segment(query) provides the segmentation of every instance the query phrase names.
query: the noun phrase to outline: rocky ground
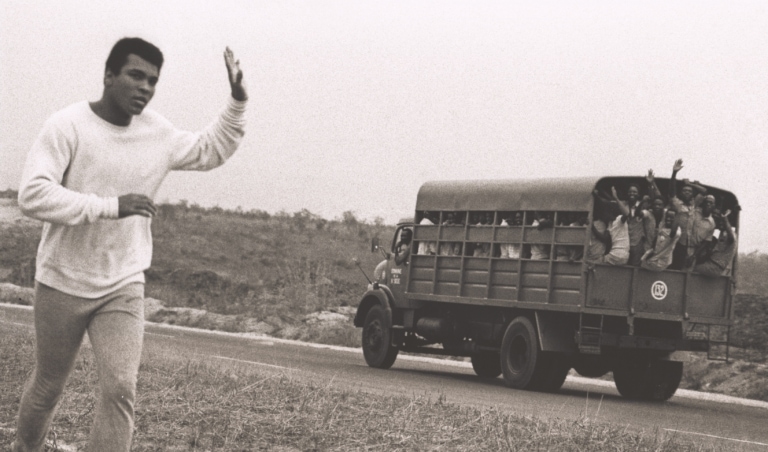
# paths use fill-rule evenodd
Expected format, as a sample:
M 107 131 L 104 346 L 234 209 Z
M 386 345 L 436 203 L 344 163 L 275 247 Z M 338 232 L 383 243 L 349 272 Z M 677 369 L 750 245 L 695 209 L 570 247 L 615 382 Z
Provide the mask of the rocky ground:
M 257 334 L 289 339 L 310 340 L 321 335 L 336 334 L 350 329 L 356 308 L 347 306 L 336 308 L 332 311 L 315 312 L 304 316 L 297 321 L 289 323 L 276 316 L 259 319 L 241 316 L 216 314 L 199 309 L 178 307 L 166 307 L 161 300 L 145 298 L 145 319 L 150 322 L 221 331 Z M 34 300 L 34 290 L 7 283 L 0 283 L 0 302 L 31 306 Z

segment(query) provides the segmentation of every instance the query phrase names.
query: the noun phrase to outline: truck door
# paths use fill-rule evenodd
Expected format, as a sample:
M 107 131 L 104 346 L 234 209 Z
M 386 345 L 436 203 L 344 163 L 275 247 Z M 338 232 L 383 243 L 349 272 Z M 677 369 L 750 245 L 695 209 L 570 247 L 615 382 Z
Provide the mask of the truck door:
M 387 267 L 387 284 L 392 293 L 396 304 L 401 305 L 405 299 L 405 291 L 407 286 L 408 272 L 411 258 L 410 256 L 412 249 L 413 243 L 412 239 L 413 235 L 413 229 L 407 226 L 401 226 L 396 231 L 393 243 L 392 254 Z

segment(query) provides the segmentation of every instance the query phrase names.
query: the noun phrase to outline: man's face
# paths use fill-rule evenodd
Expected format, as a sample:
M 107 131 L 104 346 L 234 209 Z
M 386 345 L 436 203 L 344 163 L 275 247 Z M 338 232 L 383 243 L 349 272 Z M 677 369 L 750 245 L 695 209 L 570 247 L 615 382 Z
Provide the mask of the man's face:
M 633 203 L 637 201 L 639 198 L 639 192 L 638 188 L 634 186 L 630 186 L 628 189 L 627 194 L 628 200 Z
M 411 242 L 412 237 L 412 233 L 409 229 L 404 229 L 402 233 L 401 238 L 402 242 L 407 244 Z
M 661 199 L 654 199 L 653 203 L 652 204 L 652 209 L 654 213 L 659 214 L 664 211 L 664 206 L 665 208 L 664 201 Z
M 673 225 L 675 219 L 676 213 L 671 210 L 666 213 L 665 220 L 665 226 L 670 229 Z
M 684 201 L 688 201 L 692 199 L 693 197 L 693 188 L 689 186 L 684 186 L 681 191 L 681 199 Z
M 710 215 L 714 207 L 714 203 L 711 199 L 705 198 L 702 202 L 701 206 L 702 212 L 705 215 Z
M 108 68 L 105 75 L 105 90 L 116 106 L 124 113 L 131 116 L 140 114 L 152 98 L 159 78 L 158 68 L 153 64 L 134 54 L 129 54 L 125 63 L 118 74 L 114 74 Z
M 726 229 L 725 221 L 724 220 L 722 216 L 718 215 L 714 215 L 716 227 L 721 230 Z

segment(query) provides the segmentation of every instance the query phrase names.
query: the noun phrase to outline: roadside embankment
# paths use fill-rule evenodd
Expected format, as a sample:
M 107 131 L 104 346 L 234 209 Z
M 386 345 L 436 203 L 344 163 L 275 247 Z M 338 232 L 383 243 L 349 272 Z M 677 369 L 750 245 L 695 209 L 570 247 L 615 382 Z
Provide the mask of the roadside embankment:
M 162 301 L 154 298 L 145 298 L 145 319 L 150 322 L 229 332 L 237 332 L 269 335 L 280 338 L 322 342 L 332 336 L 357 334 L 351 323 L 355 313 L 355 307 L 337 307 L 332 311 L 315 312 L 302 317 L 295 322 L 289 323 L 277 316 L 271 316 L 264 319 L 259 319 L 238 315 L 226 315 L 208 312 L 200 309 L 180 307 L 166 307 Z M 0 302 L 5 303 L 32 306 L 34 302 L 34 289 L 7 283 L 0 283 Z

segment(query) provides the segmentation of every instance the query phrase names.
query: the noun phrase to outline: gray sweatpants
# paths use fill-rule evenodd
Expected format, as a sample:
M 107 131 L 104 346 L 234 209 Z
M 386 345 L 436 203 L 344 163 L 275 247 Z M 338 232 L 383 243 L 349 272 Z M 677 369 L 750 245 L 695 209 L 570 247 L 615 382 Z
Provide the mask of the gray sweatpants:
M 75 362 L 84 335 L 87 330 L 93 350 L 99 379 L 100 395 L 94 415 L 88 450 L 117 452 L 129 450 L 132 437 L 136 383 L 142 348 L 144 314 L 143 299 L 145 286 L 141 283 L 133 283 L 101 298 L 91 299 L 72 296 L 36 282 L 34 314 L 36 337 L 36 368 L 24 388 L 19 410 L 16 441 L 13 450 L 22 452 L 42 450 L 56 407 Z

